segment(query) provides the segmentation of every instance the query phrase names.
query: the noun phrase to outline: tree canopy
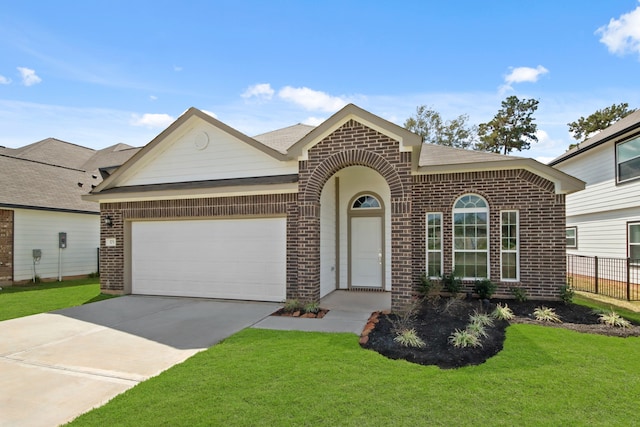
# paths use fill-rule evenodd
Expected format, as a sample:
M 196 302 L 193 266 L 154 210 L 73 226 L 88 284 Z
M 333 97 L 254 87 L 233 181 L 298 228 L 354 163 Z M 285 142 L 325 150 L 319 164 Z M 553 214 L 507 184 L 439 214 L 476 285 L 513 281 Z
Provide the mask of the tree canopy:
M 521 100 L 514 96 L 508 96 L 501 104 L 501 108 L 491 121 L 479 125 L 478 132 L 480 142 L 476 145 L 476 149 L 498 153 L 508 154 L 515 149 L 519 151 L 529 149 L 531 142 L 538 142 L 536 134 L 537 128 L 533 114 L 537 109 L 539 101 L 534 99 L 525 99 Z
M 477 126 L 468 124 L 469 115 L 463 114 L 452 120 L 444 121 L 440 113 L 424 105 L 416 108 L 416 114 L 405 121 L 404 127 L 422 137 L 423 142 L 460 148 L 469 148 L 473 146 L 476 140 L 477 130 Z
M 569 130 L 573 135 L 574 139 L 581 141 L 585 140 L 594 134 L 608 127 L 614 123 L 635 111 L 634 109 L 628 109 L 628 103 L 621 103 L 619 104 L 613 104 L 610 106 L 597 111 L 587 117 L 581 117 L 576 121 L 566 124 L 569 126 Z

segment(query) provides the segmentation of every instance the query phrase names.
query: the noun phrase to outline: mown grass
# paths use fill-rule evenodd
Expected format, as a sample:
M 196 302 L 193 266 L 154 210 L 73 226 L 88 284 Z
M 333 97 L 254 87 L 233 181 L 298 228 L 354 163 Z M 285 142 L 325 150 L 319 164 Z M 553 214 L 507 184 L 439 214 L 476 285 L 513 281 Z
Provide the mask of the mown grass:
M 594 309 L 603 310 L 608 312 L 614 310 L 618 314 L 623 317 L 627 319 L 635 322 L 640 323 L 640 312 L 635 312 L 609 303 L 591 299 L 585 296 L 579 295 L 575 295 L 573 299 L 574 303 L 589 307 Z
M 114 297 L 100 293 L 99 278 L 94 278 L 67 281 L 40 283 L 36 284 L 4 287 L 0 291 L 0 321 L 84 304 Z
M 531 325 L 513 325 L 508 328 L 504 350 L 482 365 L 448 370 L 391 360 L 359 346 L 355 335 L 247 329 L 115 398 L 111 402 L 76 419 L 71 426 L 133 425 L 140 426 L 170 425 L 175 426 L 220 425 L 231 426 L 380 426 L 457 425 L 527 426 L 588 425 L 631 425 L 637 422 L 637 398 L 640 394 L 640 338 L 620 338 L 583 334 L 567 330 Z

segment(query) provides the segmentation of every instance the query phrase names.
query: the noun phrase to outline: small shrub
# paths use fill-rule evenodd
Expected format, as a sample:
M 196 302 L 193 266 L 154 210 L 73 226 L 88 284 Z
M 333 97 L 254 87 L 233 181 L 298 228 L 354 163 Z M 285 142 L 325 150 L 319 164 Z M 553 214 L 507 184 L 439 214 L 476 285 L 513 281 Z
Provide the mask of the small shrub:
M 573 302 L 573 300 L 575 293 L 573 289 L 567 284 L 560 287 L 560 296 L 562 300 L 565 304 L 569 304 Z
M 393 332 L 397 335 L 402 334 L 404 331 L 412 329 L 416 314 L 418 301 L 413 302 L 408 304 L 400 310 L 395 312 L 395 318 L 389 318 L 392 325 Z
M 486 331 L 485 325 L 479 322 L 471 322 L 471 323 L 467 325 L 466 330 L 471 333 L 475 335 L 479 338 L 484 338 L 488 337 L 488 333 Z
M 425 342 L 417 335 L 415 328 L 411 328 L 396 332 L 396 336 L 393 340 L 405 347 L 422 348 L 426 346 Z
M 100 273 L 98 272 L 91 272 L 93 273 L 89 273 L 88 278 L 98 278 L 100 277 Z
M 41 283 L 41 279 L 39 275 L 35 275 L 33 278 L 33 283 Z
M 500 304 L 497 304 L 496 308 L 495 309 L 492 314 L 493 317 L 499 320 L 510 320 L 514 318 L 515 316 L 513 312 L 508 306 L 506 303 L 504 307 Z
M 627 320 L 623 318 L 612 309 L 612 311 L 599 314 L 599 321 L 607 326 L 616 327 L 626 328 L 631 327 L 631 323 Z
M 441 293 L 443 289 L 442 283 L 439 281 L 432 281 L 432 285 L 430 291 L 426 296 L 427 301 L 431 303 L 433 305 L 437 305 L 441 298 Z
M 490 299 L 497 289 L 497 285 L 487 278 L 480 281 L 476 281 L 474 287 L 474 292 L 477 293 L 480 299 Z
M 471 332 L 467 330 L 462 330 L 456 329 L 454 333 L 449 337 L 449 341 L 455 348 L 478 347 L 482 345 L 478 336 Z
M 476 310 L 470 317 L 470 323 L 473 324 L 478 324 L 481 326 L 493 326 L 494 322 L 490 315 L 485 313 L 479 312 Z
M 523 302 L 527 301 L 528 297 L 526 290 L 522 288 L 518 287 L 513 287 L 509 289 L 511 290 L 510 291 L 514 297 L 518 302 Z
M 427 297 L 431 292 L 433 288 L 433 281 L 428 277 L 427 277 L 426 273 L 422 273 L 420 283 L 418 289 L 419 294 L 423 297 Z
M 317 314 L 320 310 L 319 303 L 315 302 L 311 302 L 304 305 L 303 309 L 304 313 L 310 313 Z
M 295 299 L 287 299 L 284 304 L 283 311 L 287 313 L 293 313 L 297 311 L 301 311 L 303 307 L 303 306 L 299 300 Z
M 553 308 L 549 308 L 545 306 L 540 307 L 536 307 L 534 310 L 534 317 L 539 321 L 548 322 L 561 323 L 560 319 Z
M 454 297 L 452 297 L 447 299 L 442 310 L 444 313 L 448 313 L 454 308 L 460 305 L 462 301 L 461 299 Z
M 455 271 L 449 274 L 443 274 L 441 277 L 442 284 L 445 290 L 449 292 L 455 296 L 460 292 L 462 285 L 462 280 L 456 276 Z

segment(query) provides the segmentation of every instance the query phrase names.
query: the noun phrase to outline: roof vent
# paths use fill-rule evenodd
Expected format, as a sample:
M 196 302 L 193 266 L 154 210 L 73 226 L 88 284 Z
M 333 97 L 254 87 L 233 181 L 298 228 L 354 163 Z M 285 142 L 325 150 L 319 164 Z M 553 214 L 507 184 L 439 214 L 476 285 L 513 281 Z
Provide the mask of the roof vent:
M 93 174 L 92 173 L 92 178 L 95 179 L 99 178 L 96 176 L 98 175 Z
M 78 187 L 82 188 L 83 187 L 83 183 L 79 182 L 77 183 Z

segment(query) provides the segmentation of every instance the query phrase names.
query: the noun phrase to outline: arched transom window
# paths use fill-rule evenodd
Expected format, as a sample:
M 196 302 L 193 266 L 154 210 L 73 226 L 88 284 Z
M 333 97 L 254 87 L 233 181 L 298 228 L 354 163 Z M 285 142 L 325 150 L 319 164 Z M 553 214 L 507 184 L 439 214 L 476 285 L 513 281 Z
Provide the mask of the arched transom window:
M 474 194 L 462 195 L 455 203 L 453 210 L 453 228 L 454 270 L 456 274 L 464 278 L 487 278 L 489 270 L 489 226 L 488 222 L 489 212 L 488 204 L 484 198 Z
M 352 205 L 352 209 L 380 209 L 381 205 L 378 199 L 372 195 L 366 194 L 359 197 L 354 201 Z

